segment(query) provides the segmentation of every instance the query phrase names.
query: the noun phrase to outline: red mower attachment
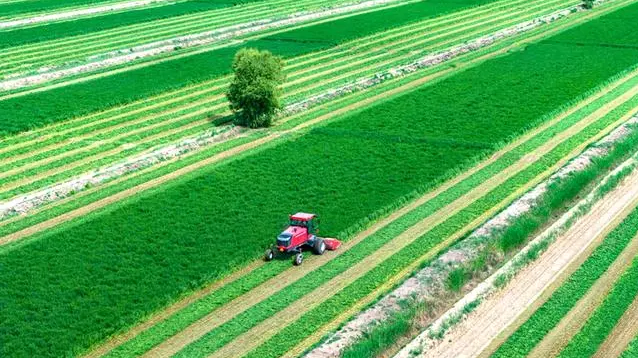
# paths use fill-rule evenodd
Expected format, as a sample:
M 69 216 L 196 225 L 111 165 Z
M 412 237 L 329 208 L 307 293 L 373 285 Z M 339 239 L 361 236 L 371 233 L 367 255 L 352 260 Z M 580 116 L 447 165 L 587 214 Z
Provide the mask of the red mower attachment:
M 341 241 L 338 240 L 334 238 L 323 238 L 324 241 L 328 250 L 333 251 L 337 249 L 341 246 Z
M 339 240 L 332 238 L 322 238 L 315 235 L 319 233 L 319 219 L 316 214 L 302 213 L 297 213 L 289 216 L 290 220 L 289 227 L 285 230 L 277 237 L 275 245 L 266 250 L 264 258 L 267 262 L 273 260 L 278 253 L 289 253 L 293 254 L 293 265 L 300 265 L 303 261 L 302 247 L 310 248 L 316 255 L 322 255 L 327 250 L 335 250 L 342 244 Z

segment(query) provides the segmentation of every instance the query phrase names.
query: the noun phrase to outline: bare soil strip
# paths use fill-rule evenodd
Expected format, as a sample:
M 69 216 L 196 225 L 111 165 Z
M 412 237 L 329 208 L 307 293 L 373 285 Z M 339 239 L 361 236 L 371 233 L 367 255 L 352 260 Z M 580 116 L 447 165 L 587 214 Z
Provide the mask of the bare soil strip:
M 457 326 L 434 347 L 423 354 L 424 357 L 454 358 L 459 357 L 476 357 L 488 347 L 490 342 L 514 322 L 531 307 L 538 308 L 543 301 L 568 278 L 604 239 L 638 204 L 638 171 L 634 171 L 623 183 L 597 203 L 569 229 L 558 237 L 538 259 L 519 273 L 505 288 L 486 300 L 461 323 Z M 634 249 L 638 249 L 638 240 L 633 240 Z
M 638 297 L 637 297 L 628 308 L 609 335 L 601 345 L 593 358 L 605 358 L 620 357 L 621 355 L 629 344 L 638 333 Z
M 533 350 L 528 357 L 537 358 L 556 357 L 575 335 L 580 331 L 596 308 L 600 305 L 611 290 L 618 279 L 631 265 L 632 261 L 638 254 L 638 240 L 633 240 L 631 243 L 614 262 L 610 268 L 601 276 L 586 294 L 559 323 L 556 327 L 554 327 Z M 632 184 L 638 188 L 638 183 Z

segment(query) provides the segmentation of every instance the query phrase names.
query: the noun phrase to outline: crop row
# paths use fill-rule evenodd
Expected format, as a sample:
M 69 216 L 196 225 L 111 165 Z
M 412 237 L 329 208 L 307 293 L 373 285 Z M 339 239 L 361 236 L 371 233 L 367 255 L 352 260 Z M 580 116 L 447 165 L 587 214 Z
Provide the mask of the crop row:
M 209 11 L 142 23 L 137 25 L 125 26 L 114 29 L 77 36 L 17 47 L 5 50 L 5 61 L 0 66 L 0 75 L 6 75 L 12 72 L 23 72 L 29 69 L 37 69 L 43 66 L 59 65 L 69 63 L 83 63 L 89 58 L 94 57 L 98 58 L 104 54 L 160 41 L 166 41 L 178 37 L 206 32 L 219 28 L 248 23 L 267 17 L 276 19 L 307 10 L 315 10 L 347 4 L 347 0 L 325 0 L 312 2 L 307 0 L 295 2 L 280 0 L 270 6 L 260 2 L 252 5 Z M 51 53 L 51 49 L 56 49 L 57 53 Z
M 61 22 L 17 29 L 13 29 L 0 32 L 0 49 L 44 41 L 96 32 L 123 26 L 193 13 L 232 6 L 232 3 L 212 2 L 185 1 L 179 3 L 141 9 L 134 9 L 123 12 L 79 19 L 72 21 Z
M 198 129 L 203 132 L 210 124 L 206 118 L 216 113 L 224 115 L 226 106 L 222 95 L 223 87 L 218 87 L 205 96 L 201 94 L 194 103 L 187 103 L 195 99 L 191 97 L 184 107 L 171 108 L 168 112 L 142 116 L 138 114 L 131 117 L 134 121 L 124 121 L 125 117 L 114 119 L 110 111 L 108 119 L 115 126 L 95 125 L 81 131 L 73 131 L 57 138 L 58 145 L 50 138 L 33 146 L 20 146 L 14 151 L 5 151 L 6 155 L 12 152 L 13 156 L 4 155 L 0 163 L 3 170 L 0 180 L 2 184 L 2 197 L 7 198 L 22 192 L 26 192 L 94 167 L 96 163 L 103 165 L 123 157 L 144 151 L 161 141 L 166 142 L 169 135 L 173 137 L 186 130 L 186 134 L 182 133 L 182 137 Z M 324 73 L 318 78 L 309 73 L 306 81 L 296 86 L 296 90 L 289 92 L 289 98 L 302 90 L 311 95 L 318 79 L 326 83 L 321 89 L 328 86 L 335 81 L 333 73 L 344 68 L 338 68 Z M 136 147 L 125 151 L 117 150 L 122 143 L 137 143 Z M 353 63 L 354 71 L 358 73 L 357 63 Z M 373 68 L 366 71 L 374 73 L 379 68 Z M 109 161 L 95 162 L 103 157 Z M 70 144 L 68 138 L 74 138 Z M 100 146 L 91 145 L 97 142 Z
M 526 356 L 551 329 L 557 325 L 560 321 L 589 289 L 605 272 L 637 233 L 638 223 L 638 209 L 625 219 L 618 227 L 613 230 L 578 269 L 565 282 L 561 287 L 556 290 L 548 300 L 522 325 L 515 332 L 492 356 L 497 357 L 519 357 Z
M 587 76 L 576 59 L 582 57 L 584 49 L 559 58 L 572 60 L 570 64 L 553 62 L 551 68 L 568 68 L 572 76 L 559 76 L 543 67 L 531 65 L 541 60 L 562 61 L 542 54 L 544 45 L 537 45 L 524 52 L 496 60 L 403 98 L 406 102 L 385 105 L 352 117 L 359 121 L 343 120 L 225 165 L 138 199 L 133 203 L 112 209 L 108 215 L 94 216 L 67 230 L 58 230 L 2 257 L 5 268 L 17 277 L 11 290 L 28 283 L 19 278 L 26 273 L 40 278 L 30 282 L 30 296 L 21 302 L 44 299 L 42 313 L 63 303 L 66 284 L 71 284 L 86 295 L 86 301 L 76 303 L 74 325 L 83 330 L 95 330 L 95 322 L 83 327 L 109 299 L 109 311 L 139 312 L 162 306 L 166 297 L 218 276 L 225 270 L 253 258 L 266 242 L 267 233 L 278 231 L 280 213 L 304 207 L 323 213 L 327 233 L 345 230 L 353 221 L 358 221 L 419 188 L 426 182 L 435 183 L 443 174 L 441 167 L 455 168 L 451 160 L 468 165 L 472 158 L 488 152 L 472 143 L 490 146 L 526 128 L 533 119 L 568 100 L 618 71 L 600 64 L 588 69 Z M 521 71 L 520 67 L 507 65 L 508 60 L 527 64 L 543 72 L 531 71 L 536 79 L 521 85 L 513 73 L 503 80 L 504 86 L 493 90 L 492 102 L 485 101 L 478 120 L 467 113 L 449 113 L 449 107 L 466 108 L 466 101 L 482 103 L 483 93 L 467 93 L 461 84 L 469 80 L 475 83 L 489 81 L 504 68 L 511 71 Z M 520 86 L 536 86 L 541 82 L 548 93 L 555 92 L 549 101 L 539 93 L 520 105 L 528 110 L 515 119 L 496 117 L 508 112 L 501 109 L 521 92 L 533 92 Z M 243 182 L 253 175 L 271 179 L 278 192 L 265 191 Z M 487 118 L 503 127 L 480 139 L 477 134 Z M 101 271 L 100 266 L 117 275 L 117 285 L 109 289 L 104 285 L 98 293 L 87 288 L 110 280 L 111 274 Z M 414 115 L 404 104 L 427 97 L 432 101 Z M 235 216 L 220 213 L 241 213 L 241 208 L 250 207 L 258 208 L 238 226 Z M 245 237 L 243 253 L 227 252 L 233 237 Z M 403 122 L 399 117 L 416 118 L 429 111 L 432 123 L 424 128 L 425 123 Z M 447 133 L 449 124 L 459 129 L 456 141 L 442 142 L 436 138 Z M 291 163 L 300 161 L 312 163 L 315 173 L 305 170 L 297 173 Z M 621 67 L 625 50 L 616 50 L 614 63 Z M 387 160 L 388 143 L 396 145 L 392 160 Z M 66 322 L 66 312 L 54 308 L 56 318 Z M 83 273 L 83 265 L 93 265 L 99 256 L 102 263 Z M 425 154 L 432 156 L 432 166 L 422 167 Z M 61 321 L 49 323 L 35 329 L 58 327 Z M 84 303 L 90 303 L 91 315 L 82 314 Z M 47 271 L 36 275 L 44 261 L 50 265 Z M 203 215 L 208 217 L 208 221 L 193 223 L 192 219 Z M 46 256 L 64 252 L 65 259 L 60 260 Z M 188 234 L 190 230 L 209 233 L 204 237 Z M 74 262 L 74 278 L 64 274 Z M 34 336 L 34 342 L 43 342 L 47 333 Z M 190 199 L 189 209 L 173 203 L 184 203 L 185 197 Z M 291 149 L 304 157 L 288 158 Z M 56 344 L 70 343 L 57 334 Z M 108 237 L 96 236 L 94 232 L 112 232 Z M 450 93 L 454 93 L 457 103 L 449 104 Z M 117 258 L 117 262 L 104 262 L 105 257 Z M 44 293 L 38 286 L 45 284 L 50 287 Z M 29 336 L 33 329 L 17 330 Z M 374 172 L 376 181 L 364 180 Z M 379 193 L 374 198 L 364 194 L 369 192 Z M 18 316 L 21 309 L 8 308 Z M 227 195 L 245 198 L 236 201 Z M 57 284 L 51 284 L 50 279 L 55 276 Z M 355 197 L 352 193 L 361 193 L 364 197 Z M 201 194 L 206 197 L 205 203 L 199 199 Z M 124 319 L 124 314 L 117 317 L 118 322 Z M 391 168 L 400 162 L 402 168 Z M 347 164 L 348 171 L 339 169 Z M 451 124 L 449 118 L 459 118 Z M 128 233 L 135 226 L 135 234 Z M 521 66 L 529 73 L 530 67 Z
M 4 2 L 0 2 L 0 17 L 13 16 L 26 13 L 44 11 L 48 11 L 80 5 L 86 5 L 91 4 L 96 5 L 102 3 L 112 1 L 110 0 L 61 0 L 63 1 L 55 0 L 39 0 L 37 1 L 26 1 Z
M 596 309 L 592 315 L 581 329 L 561 352 L 558 357 L 589 357 L 594 355 L 599 347 L 615 326 L 635 298 L 638 294 L 638 264 L 638 260 L 634 260 L 633 263 L 619 279 L 601 304 Z M 635 227 L 625 227 L 624 230 L 631 232 L 635 232 Z
M 300 1 L 293 3 L 288 0 L 277 0 L 268 6 L 260 2 L 253 4 L 203 12 L 198 14 L 185 15 L 102 31 L 88 34 L 5 49 L 4 54 L 5 60 L 0 66 L 0 74 L 4 75 L 16 71 L 21 73 L 30 69 L 37 69 L 46 65 L 58 65 L 68 63 L 83 63 L 90 57 L 95 56 L 99 58 L 103 54 L 118 50 L 127 49 L 140 45 L 162 40 L 169 40 L 177 37 L 253 21 L 264 16 L 285 16 L 299 11 L 316 9 L 325 6 L 334 6 L 344 2 L 339 0 L 326 0 L 313 3 L 309 1 Z M 53 54 L 49 51 L 54 49 L 59 53 Z M 201 19 L 191 19 L 198 16 Z M 133 36 L 137 32 L 137 37 Z

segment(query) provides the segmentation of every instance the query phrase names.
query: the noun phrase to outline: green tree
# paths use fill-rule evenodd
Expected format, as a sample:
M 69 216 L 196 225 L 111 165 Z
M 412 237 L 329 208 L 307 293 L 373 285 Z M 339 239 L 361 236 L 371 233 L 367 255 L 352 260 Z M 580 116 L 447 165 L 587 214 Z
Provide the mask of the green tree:
M 587 9 L 592 9 L 594 6 L 594 0 L 584 0 L 584 7 Z
M 283 60 L 269 52 L 250 48 L 245 48 L 238 51 L 234 59 L 232 67 L 234 75 L 227 94 L 231 109 L 235 115 L 235 124 L 253 128 L 269 126 L 277 110 L 281 108 L 281 84 L 284 80 L 283 67 Z

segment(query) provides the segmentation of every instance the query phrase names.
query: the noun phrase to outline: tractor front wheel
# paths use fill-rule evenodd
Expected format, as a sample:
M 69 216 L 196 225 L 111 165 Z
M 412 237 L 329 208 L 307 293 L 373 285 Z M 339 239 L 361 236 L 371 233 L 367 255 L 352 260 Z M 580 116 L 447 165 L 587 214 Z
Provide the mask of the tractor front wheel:
M 323 239 L 316 239 L 314 243 L 313 248 L 314 253 L 318 255 L 322 255 L 325 251 L 326 249 L 326 245 Z
M 302 264 L 303 260 L 303 255 L 302 253 L 298 253 L 294 255 L 293 260 L 293 265 L 298 266 Z
M 266 250 L 264 258 L 265 261 L 272 261 L 274 258 L 274 250 L 271 248 L 270 248 Z

